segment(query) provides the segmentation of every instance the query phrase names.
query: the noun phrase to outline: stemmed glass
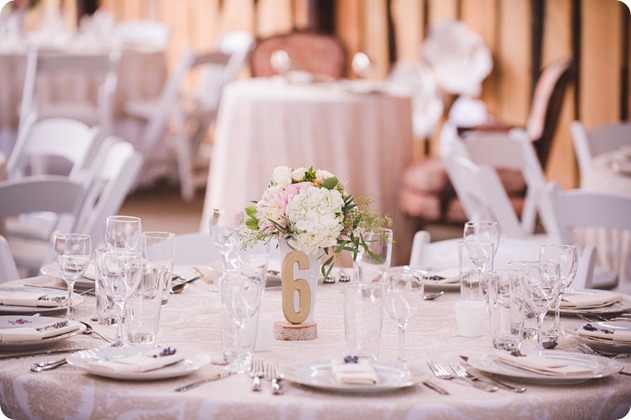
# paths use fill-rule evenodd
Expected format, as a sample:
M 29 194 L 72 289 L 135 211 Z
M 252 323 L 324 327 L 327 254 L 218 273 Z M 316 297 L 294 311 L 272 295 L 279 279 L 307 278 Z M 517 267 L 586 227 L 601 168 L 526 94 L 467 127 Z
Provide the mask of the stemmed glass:
M 392 251 L 393 233 L 391 229 L 383 229 L 383 232 L 366 232 L 363 236 L 368 248 L 368 252 L 362 248 L 353 264 L 353 271 L 355 279 L 364 282 L 380 282 L 383 278 L 386 271 L 390 268 Z
M 245 219 L 245 215 L 244 211 L 240 210 L 214 209 L 211 214 L 210 223 L 211 236 L 214 244 L 222 255 L 224 264 L 224 270 L 228 270 L 235 267 L 231 263 L 230 254 L 238 249 L 240 242 L 238 232 L 244 225 Z
M 112 347 L 119 347 L 124 345 L 122 337 L 122 326 L 124 319 L 125 307 L 127 299 L 135 292 L 139 285 L 142 278 L 142 256 L 140 252 L 117 250 L 109 250 L 104 248 L 96 249 L 96 263 L 99 276 L 102 280 L 107 292 L 118 308 L 118 315 L 115 341 Z
M 485 280 L 486 278 L 486 274 L 489 264 L 492 260 L 494 252 L 494 245 L 491 241 L 483 240 L 466 240 L 464 244 L 470 259 L 475 266 L 478 274 L 478 279 L 484 300 L 488 302 L 488 294 L 487 292 L 488 288 Z
M 117 216 L 110 216 L 106 219 L 105 242 L 108 248 L 112 250 L 117 249 L 131 251 L 135 251 L 139 250 L 139 240 L 142 229 L 141 219 L 133 216 Z
M 577 270 L 578 262 L 577 247 L 573 245 L 557 245 L 547 244 L 540 246 L 539 261 L 544 262 L 551 262 L 559 264 L 560 275 L 562 283 L 561 282 L 559 293 L 554 303 L 555 311 L 554 325 L 551 333 L 557 336 L 565 335 L 560 323 L 560 312 L 561 296 L 570 285 L 574 279 Z
M 399 349 L 398 362 L 404 365 L 408 364 L 405 355 L 405 334 L 408 322 L 419 307 L 424 295 L 424 286 L 421 280 L 414 272 L 406 270 L 396 269 L 388 272 L 386 281 L 384 299 L 386 306 L 388 312 L 397 325 L 399 330 Z
M 525 261 L 520 264 L 523 277 L 519 293 L 521 293 L 530 308 L 535 315 L 537 320 L 537 352 L 539 353 L 543 350 L 542 339 L 542 326 L 545 315 L 557 298 L 562 282 L 560 274 L 559 264 L 552 262 Z
M 360 78 L 366 78 L 370 75 L 373 66 L 371 61 L 367 54 L 360 52 L 356 52 L 353 56 L 351 64 L 351 67 L 354 73 Z
M 496 253 L 499 245 L 500 231 L 499 224 L 495 221 L 488 221 L 483 220 L 479 221 L 469 221 L 465 223 L 463 234 L 463 238 L 465 242 L 472 240 L 478 240 L 489 241 L 493 243 L 494 247 L 493 255 Z M 491 259 L 491 264 L 490 269 L 493 269 L 493 263 Z
M 258 309 L 265 285 L 264 278 L 264 274 L 259 271 L 226 271 L 222 276 L 220 284 L 220 290 L 222 306 L 225 314 L 229 317 L 237 328 L 236 347 L 235 358 L 232 362 L 232 369 L 239 373 L 245 372 L 248 368 L 249 360 L 248 354 L 244 349 L 244 334 L 246 326 Z
M 67 283 L 68 298 L 67 305 L 66 320 L 73 320 L 73 314 L 72 295 L 76 281 L 83 275 L 89 264 L 91 257 L 91 240 L 90 236 L 86 234 L 70 233 L 55 233 L 53 241 L 53 248 L 56 255 L 57 264 L 62 278 Z

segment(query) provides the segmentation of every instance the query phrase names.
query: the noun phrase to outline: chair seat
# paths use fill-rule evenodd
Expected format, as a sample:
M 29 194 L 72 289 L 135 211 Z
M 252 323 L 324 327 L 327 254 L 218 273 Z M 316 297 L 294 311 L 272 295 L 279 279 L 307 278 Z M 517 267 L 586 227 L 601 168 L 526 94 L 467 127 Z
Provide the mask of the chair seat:
M 72 119 L 80 121 L 90 126 L 95 126 L 99 124 L 98 111 L 94 105 L 89 103 L 75 102 L 65 102 L 61 103 L 57 103 L 53 106 L 40 106 L 37 111 L 38 118 L 60 118 L 60 117 Z

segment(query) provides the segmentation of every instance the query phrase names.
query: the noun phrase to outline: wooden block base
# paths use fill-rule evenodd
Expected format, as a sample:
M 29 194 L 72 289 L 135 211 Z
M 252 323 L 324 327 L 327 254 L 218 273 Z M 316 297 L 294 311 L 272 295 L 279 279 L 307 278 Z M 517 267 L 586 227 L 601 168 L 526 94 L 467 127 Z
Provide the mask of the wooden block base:
M 300 324 L 294 324 L 284 321 L 278 321 L 274 323 L 274 338 L 278 340 L 289 341 L 303 341 L 312 340 L 317 338 L 317 324 L 314 322 L 304 322 Z

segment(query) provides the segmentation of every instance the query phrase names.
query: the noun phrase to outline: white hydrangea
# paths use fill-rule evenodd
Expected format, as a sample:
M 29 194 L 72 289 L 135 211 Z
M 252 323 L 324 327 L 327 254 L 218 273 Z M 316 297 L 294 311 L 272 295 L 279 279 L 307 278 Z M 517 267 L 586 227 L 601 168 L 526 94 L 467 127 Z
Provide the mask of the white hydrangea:
M 272 179 L 275 184 L 282 186 L 288 185 L 292 183 L 291 170 L 288 166 L 279 166 L 274 169 Z
M 286 215 L 294 235 L 288 239 L 288 244 L 294 249 L 304 252 L 308 255 L 315 255 L 319 249 L 334 246 L 343 228 L 343 219 L 342 208 L 344 203 L 340 191 L 332 190 L 310 186 L 291 198 L 287 206 Z

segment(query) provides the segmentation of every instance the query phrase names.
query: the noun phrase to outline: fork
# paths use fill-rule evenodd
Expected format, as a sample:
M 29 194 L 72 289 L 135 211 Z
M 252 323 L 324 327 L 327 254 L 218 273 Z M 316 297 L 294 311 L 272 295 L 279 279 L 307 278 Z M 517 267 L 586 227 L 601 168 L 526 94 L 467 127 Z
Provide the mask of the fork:
M 431 360 L 426 362 L 432 372 L 437 378 L 447 380 L 455 379 L 455 376 L 452 375 L 441 365 L 437 362 Z
M 481 379 L 471 374 L 460 364 L 456 362 L 457 363 L 450 363 L 450 367 L 458 377 L 467 381 L 471 383 L 478 388 L 488 392 L 496 392 L 500 387 L 491 384 L 483 382 Z
M 283 393 L 282 389 L 280 385 L 280 378 L 277 373 L 277 365 L 274 363 L 268 363 L 265 368 L 265 375 L 268 380 L 270 380 L 272 387 L 272 393 L 275 395 L 280 395 Z
M 259 392 L 261 391 L 261 378 L 264 374 L 264 365 L 262 360 L 253 360 L 251 365 L 250 372 L 250 376 L 252 379 L 252 391 Z

